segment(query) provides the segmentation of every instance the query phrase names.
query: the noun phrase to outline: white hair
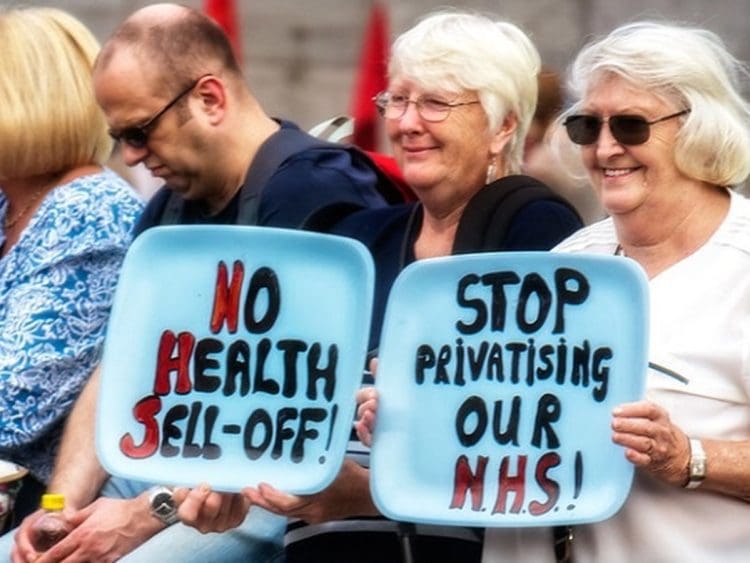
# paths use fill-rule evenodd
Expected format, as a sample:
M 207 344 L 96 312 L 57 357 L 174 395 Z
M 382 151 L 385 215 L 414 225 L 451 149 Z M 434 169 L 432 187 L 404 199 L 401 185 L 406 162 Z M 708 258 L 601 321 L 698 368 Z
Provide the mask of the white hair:
M 654 22 L 639 22 L 621 26 L 602 39 L 589 44 L 579 53 L 571 67 L 569 87 L 576 102 L 563 116 L 577 112 L 588 89 L 599 80 L 613 74 L 682 108 L 690 108 L 691 112 L 685 117 L 675 147 L 675 161 L 679 170 L 689 177 L 721 186 L 732 186 L 743 182 L 750 173 L 750 106 L 740 93 L 740 80 L 748 75 L 747 68 L 728 51 L 720 38 L 708 30 Z
M 415 82 L 425 89 L 457 93 L 464 91 L 476 91 L 488 119 L 490 131 L 497 131 L 508 114 L 514 114 L 518 122 L 517 130 L 506 148 L 506 158 L 510 173 L 520 172 L 525 138 L 537 104 L 537 77 L 541 67 L 540 57 L 534 45 L 523 31 L 511 23 L 493 20 L 483 15 L 454 11 L 441 11 L 427 16 L 416 25 L 398 37 L 393 46 L 389 67 L 389 79 L 404 77 Z

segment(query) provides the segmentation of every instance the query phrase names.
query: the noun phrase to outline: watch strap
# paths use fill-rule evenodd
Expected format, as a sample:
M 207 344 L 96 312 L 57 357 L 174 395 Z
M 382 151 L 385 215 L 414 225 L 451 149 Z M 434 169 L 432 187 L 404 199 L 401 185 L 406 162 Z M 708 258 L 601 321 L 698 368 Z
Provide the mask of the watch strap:
M 688 480 L 685 486 L 688 489 L 696 489 L 702 484 L 706 477 L 707 463 L 707 458 L 700 439 L 690 438 L 690 457 L 688 467 Z

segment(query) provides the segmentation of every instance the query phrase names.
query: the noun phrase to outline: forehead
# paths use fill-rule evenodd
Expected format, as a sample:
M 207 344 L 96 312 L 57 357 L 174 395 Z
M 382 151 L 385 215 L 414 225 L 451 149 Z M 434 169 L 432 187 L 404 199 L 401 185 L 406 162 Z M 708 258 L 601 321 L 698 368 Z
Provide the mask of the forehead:
M 407 77 L 396 77 L 389 80 L 388 90 L 392 92 L 406 92 L 417 95 L 423 95 L 428 94 L 446 96 L 455 96 L 464 92 L 459 88 L 449 88 L 444 85 L 442 86 L 430 84 Z
M 162 103 L 161 97 L 155 94 L 153 86 L 157 79 L 152 69 L 147 65 L 142 64 L 133 57 L 116 54 L 105 67 L 96 69 L 94 76 L 94 88 L 97 101 L 104 112 L 110 127 L 119 128 L 140 123 L 149 118 L 159 108 Z
M 590 81 L 582 102 L 582 107 L 589 111 L 614 111 L 623 112 L 627 111 L 648 112 L 661 110 L 668 106 L 668 102 L 647 89 L 624 78 L 614 73 L 608 73 L 597 76 Z

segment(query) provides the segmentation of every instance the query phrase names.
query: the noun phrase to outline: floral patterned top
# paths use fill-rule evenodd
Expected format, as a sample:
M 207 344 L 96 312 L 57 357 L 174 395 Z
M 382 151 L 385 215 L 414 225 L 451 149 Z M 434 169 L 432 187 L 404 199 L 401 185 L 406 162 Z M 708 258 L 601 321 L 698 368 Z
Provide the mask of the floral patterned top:
M 143 207 L 141 199 L 124 180 L 108 169 L 99 173 L 80 177 L 51 191 L 38 208 L 18 241 L 0 261 L 0 457 L 26 466 L 37 479 L 46 482 L 49 477 L 65 419 L 89 375 L 100 360 L 106 325 L 121 264 L 132 237 L 132 231 Z M 1 223 L 7 212 L 7 201 L 0 190 L 0 244 L 6 240 Z

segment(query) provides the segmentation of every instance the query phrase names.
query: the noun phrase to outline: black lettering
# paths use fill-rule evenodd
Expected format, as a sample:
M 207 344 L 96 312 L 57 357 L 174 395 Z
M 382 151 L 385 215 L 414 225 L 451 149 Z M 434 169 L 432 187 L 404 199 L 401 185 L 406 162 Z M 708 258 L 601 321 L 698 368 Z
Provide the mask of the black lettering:
M 245 325 L 248 331 L 255 334 L 260 334 L 266 332 L 273 326 L 277 319 L 280 311 L 281 303 L 281 296 L 279 283 L 275 272 L 271 269 L 267 267 L 262 267 L 255 271 L 250 281 L 247 297 L 245 302 L 244 315 Z M 255 316 L 255 308 L 260 292 L 265 290 L 267 295 L 267 305 L 264 314 L 257 320 Z
M 433 368 L 435 365 L 436 358 L 433 350 L 429 345 L 423 344 L 418 347 L 416 356 L 415 369 L 415 380 L 418 385 L 422 385 L 425 380 L 425 370 Z
M 207 338 L 199 341 L 196 346 L 194 360 L 194 390 L 198 392 L 211 393 L 219 389 L 222 380 L 219 376 L 207 374 L 206 371 L 212 369 L 218 369 L 221 362 L 208 356 L 211 354 L 216 354 L 220 352 L 225 348 L 221 340 L 211 338 Z
M 485 403 L 481 397 L 477 396 L 471 396 L 465 400 L 457 412 L 456 421 L 456 431 L 459 441 L 463 447 L 469 447 L 475 445 L 482 437 L 486 430 L 488 420 L 488 416 Z M 473 414 L 477 416 L 476 425 L 473 431 L 467 433 L 466 426 L 466 419 Z
M 564 309 L 565 305 L 577 305 L 581 304 L 588 298 L 590 291 L 590 286 L 587 279 L 578 271 L 568 268 L 559 268 L 555 273 L 555 284 L 557 300 L 556 305 L 556 317 L 553 333 L 556 334 L 565 332 L 565 328 Z M 568 282 L 576 282 L 576 287 L 572 289 L 568 289 Z
M 480 279 L 476 274 L 468 274 L 459 280 L 457 288 L 457 302 L 460 307 L 472 309 L 476 311 L 476 315 L 474 321 L 470 323 L 466 323 L 462 321 L 457 321 L 456 326 L 457 330 L 463 334 L 474 334 L 480 331 L 484 327 L 487 322 L 487 313 L 484 302 L 480 299 L 468 299 L 465 294 L 468 287 L 479 283 Z
M 545 322 L 552 304 L 552 296 L 550 291 L 543 278 L 539 274 L 531 273 L 524 277 L 519 296 L 519 302 L 516 311 L 516 322 L 521 331 L 527 334 L 533 333 L 539 330 Z M 527 314 L 529 302 L 533 294 L 536 298 L 538 305 L 535 319 L 527 321 Z
M 552 394 L 547 393 L 540 397 L 537 407 L 532 440 L 532 445 L 538 448 L 542 448 L 542 431 L 547 436 L 547 449 L 557 449 L 560 445 L 559 440 L 551 424 L 559 420 L 561 413 L 561 404 L 559 398 Z

